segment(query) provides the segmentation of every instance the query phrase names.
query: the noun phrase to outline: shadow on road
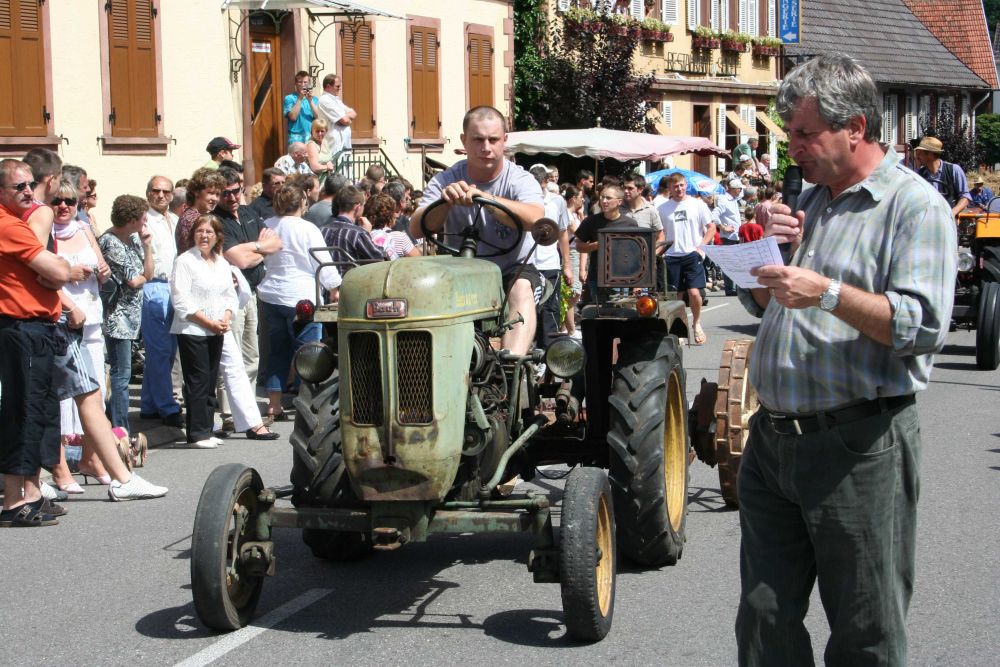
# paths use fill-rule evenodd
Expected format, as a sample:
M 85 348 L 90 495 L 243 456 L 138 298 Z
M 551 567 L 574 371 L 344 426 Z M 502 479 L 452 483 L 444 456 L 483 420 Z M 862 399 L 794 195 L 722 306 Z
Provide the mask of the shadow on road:
M 729 324 L 727 325 L 717 325 L 717 328 L 748 336 L 756 336 L 758 332 L 759 324 Z
M 938 354 L 941 355 L 947 355 L 966 356 L 975 354 L 975 345 L 946 344 Z
M 717 488 L 701 487 L 689 487 L 688 507 L 691 512 L 703 513 L 710 512 L 727 512 L 736 511 L 736 508 L 726 505 L 721 495 L 721 490 Z

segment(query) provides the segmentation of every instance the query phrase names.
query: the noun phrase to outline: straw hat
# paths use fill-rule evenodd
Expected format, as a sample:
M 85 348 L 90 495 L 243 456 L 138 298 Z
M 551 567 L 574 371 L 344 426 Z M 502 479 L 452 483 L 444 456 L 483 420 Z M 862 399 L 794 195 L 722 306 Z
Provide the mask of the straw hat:
M 943 145 L 941 141 L 934 137 L 924 137 L 916 148 L 916 150 L 922 150 L 938 154 L 943 153 Z

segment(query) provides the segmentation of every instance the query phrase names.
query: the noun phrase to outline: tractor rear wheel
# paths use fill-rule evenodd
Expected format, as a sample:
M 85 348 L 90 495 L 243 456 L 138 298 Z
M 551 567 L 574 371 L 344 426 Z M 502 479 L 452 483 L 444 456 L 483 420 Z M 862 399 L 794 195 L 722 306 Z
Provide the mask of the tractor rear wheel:
M 676 337 L 663 335 L 622 341 L 610 396 L 609 461 L 609 472 L 620 544 L 624 554 L 636 563 L 647 566 L 674 565 L 681 556 L 685 539 L 688 487 L 688 443 L 684 370 Z
M 978 306 L 976 340 L 976 361 L 978 369 L 987 370 L 996 370 L 1000 364 L 1000 283 L 992 282 L 983 283 Z
M 611 492 L 605 472 L 598 468 L 586 468 L 576 467 L 569 475 L 563 496 L 560 529 L 560 577 L 562 601 L 568 635 L 583 641 L 599 641 L 606 636 L 611 627 L 614 607 L 616 568 L 615 522 Z
M 359 502 L 350 485 L 342 455 L 339 400 L 339 373 L 335 373 L 323 383 L 314 384 L 303 381 L 295 401 L 296 415 L 293 432 L 290 439 L 293 450 L 293 462 L 291 476 L 294 504 L 299 507 L 346 507 L 357 506 Z M 348 561 L 361 559 L 371 554 L 372 546 L 370 534 L 304 529 L 303 538 L 315 557 L 333 561 Z
M 726 504 L 738 508 L 737 480 L 740 463 L 749 433 L 748 421 L 758 408 L 757 395 L 748 378 L 750 358 L 753 344 L 753 340 L 729 340 L 725 343 L 721 362 L 715 408 L 716 422 L 716 460 L 719 470 L 721 494 Z

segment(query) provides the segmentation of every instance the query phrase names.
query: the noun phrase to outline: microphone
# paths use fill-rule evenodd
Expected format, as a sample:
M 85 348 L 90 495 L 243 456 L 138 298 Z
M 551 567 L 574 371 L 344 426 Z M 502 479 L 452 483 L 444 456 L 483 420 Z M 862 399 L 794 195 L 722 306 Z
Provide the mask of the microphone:
M 797 165 L 791 165 L 786 168 L 783 181 L 783 189 L 782 193 L 784 201 L 790 207 L 793 217 L 797 210 L 798 198 L 802 191 L 802 169 Z M 791 258 L 791 243 L 788 242 L 779 244 L 779 250 L 786 266 Z

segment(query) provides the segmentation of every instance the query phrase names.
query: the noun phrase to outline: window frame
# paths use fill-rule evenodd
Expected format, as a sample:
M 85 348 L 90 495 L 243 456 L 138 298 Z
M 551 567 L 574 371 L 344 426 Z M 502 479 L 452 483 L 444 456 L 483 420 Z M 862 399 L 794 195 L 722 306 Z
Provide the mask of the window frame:
M 39 5 L 40 11 L 40 20 L 42 31 L 42 67 L 44 74 L 44 99 L 45 111 L 49 114 L 46 123 L 47 133 L 43 135 L 21 136 L 0 136 L 0 155 L 5 157 L 12 156 L 20 157 L 31 148 L 40 147 L 57 151 L 64 138 L 54 133 L 55 119 L 55 112 L 53 102 L 52 44 L 50 11 L 50 2 L 44 2 Z M 23 2 L 36 0 L 20 0 Z
M 157 124 L 157 137 L 131 137 L 113 136 L 113 129 L 109 118 L 112 108 L 110 70 L 110 35 L 108 27 L 108 14 L 104 2 L 98 3 L 99 21 L 99 41 L 100 53 L 102 108 L 102 134 L 99 138 L 102 154 L 128 154 L 165 155 L 172 138 L 164 135 L 164 126 L 165 122 L 162 67 L 163 59 L 161 27 L 163 23 L 161 0 L 149 0 L 151 7 L 156 13 L 153 24 L 153 42 L 155 65 L 156 107 L 159 117 Z
M 407 129 L 406 142 L 408 151 L 419 151 L 424 147 L 439 152 L 443 152 L 445 143 L 443 129 L 442 64 L 443 60 L 441 56 L 443 45 L 439 47 L 438 56 L 437 97 L 438 101 L 439 119 L 438 136 L 434 138 L 416 138 L 412 137 L 413 129 L 410 124 L 413 117 L 413 73 L 412 50 L 410 43 L 412 36 L 412 27 L 430 29 L 435 32 L 438 43 L 442 43 L 441 34 L 441 19 L 408 14 L 405 34 L 405 41 L 407 84 L 407 110 L 406 125 Z

